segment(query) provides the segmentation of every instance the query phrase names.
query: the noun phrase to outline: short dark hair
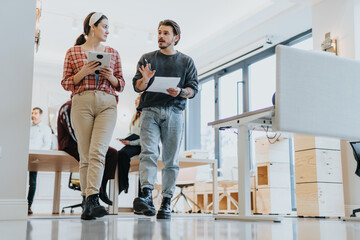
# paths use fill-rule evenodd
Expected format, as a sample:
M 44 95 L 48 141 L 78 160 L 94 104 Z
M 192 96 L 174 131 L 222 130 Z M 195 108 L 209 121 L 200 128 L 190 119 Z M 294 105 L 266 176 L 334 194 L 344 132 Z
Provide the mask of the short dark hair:
M 174 21 L 173 20 L 165 19 L 166 20 L 160 21 L 158 28 L 159 29 L 161 25 L 167 26 L 171 26 L 173 30 L 174 35 L 178 35 L 178 39 L 175 43 L 176 46 L 177 44 L 180 40 L 181 32 L 179 25 Z
M 42 109 L 38 107 L 35 107 L 31 110 L 39 110 L 39 113 L 42 114 L 43 114 L 43 110 Z

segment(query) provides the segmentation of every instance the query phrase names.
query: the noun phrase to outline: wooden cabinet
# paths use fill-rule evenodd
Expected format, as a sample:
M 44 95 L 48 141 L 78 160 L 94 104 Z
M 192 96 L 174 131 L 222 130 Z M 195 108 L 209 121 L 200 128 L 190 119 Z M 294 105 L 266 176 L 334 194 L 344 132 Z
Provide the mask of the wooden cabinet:
M 337 217 L 344 216 L 344 203 L 342 179 L 342 171 L 340 145 L 340 141 L 337 139 L 318 137 L 297 135 L 294 137 L 295 159 L 295 171 L 296 191 L 297 213 L 300 216 L 314 216 Z
M 256 209 L 257 213 L 280 214 L 289 214 L 291 211 L 291 192 L 290 188 L 282 188 L 268 187 L 266 188 L 258 188 L 256 191 Z
M 295 162 L 296 176 L 295 174 L 296 183 L 317 182 L 328 182 L 341 183 L 342 179 L 341 152 L 337 150 L 315 149 L 309 149 L 311 150 L 297 151 L 295 154 Z
M 255 139 L 255 148 L 256 154 L 255 152 L 256 163 L 269 163 L 267 162 L 274 163 L 289 163 L 289 139 L 287 138 L 280 138 L 273 143 L 270 143 L 268 139 L 266 138 Z
M 289 147 L 289 140 L 286 138 L 281 138 L 273 143 L 269 142 L 267 138 L 263 138 L 255 140 L 256 176 L 255 204 L 254 213 L 269 214 L 286 214 L 291 213 L 291 193 L 290 180 Z
M 344 209 L 343 186 L 341 183 L 325 183 L 317 182 L 315 183 L 310 183 L 296 184 L 296 190 L 297 212 L 298 216 L 318 216 L 335 217 L 344 216 Z
M 265 163 L 261 163 L 257 164 L 257 188 L 277 187 L 278 188 L 290 188 L 290 167 L 289 163 L 272 163 L 269 162 Z

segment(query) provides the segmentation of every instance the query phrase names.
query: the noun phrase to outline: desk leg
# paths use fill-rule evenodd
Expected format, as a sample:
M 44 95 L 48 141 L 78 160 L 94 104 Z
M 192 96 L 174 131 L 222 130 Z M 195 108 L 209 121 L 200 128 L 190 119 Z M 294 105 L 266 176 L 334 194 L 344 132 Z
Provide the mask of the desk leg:
M 213 164 L 213 204 L 213 215 L 217 215 L 218 213 L 219 202 L 218 201 L 218 183 L 217 179 L 218 173 L 218 164 L 216 159 L 215 162 Z
M 250 157 L 249 146 L 250 148 L 249 139 L 249 131 L 246 126 L 239 127 L 238 140 L 238 188 L 239 210 L 239 215 L 246 216 L 251 216 L 250 189 L 250 174 L 249 176 L 250 169 L 250 165 L 249 161 Z
M 58 240 L 59 238 L 59 221 L 51 221 L 51 239 L 54 240 Z
M 118 176 L 118 165 L 116 168 L 115 174 L 115 178 L 111 180 L 110 179 L 109 189 L 110 199 L 112 200 L 113 204 L 112 206 L 109 206 L 109 213 L 112 215 L 117 215 L 118 213 L 118 197 L 119 193 Z
M 53 209 L 52 213 L 55 214 L 59 214 L 60 202 L 60 198 L 61 180 L 61 172 L 55 172 L 54 190 L 53 199 Z
M 278 216 L 251 216 L 251 210 L 250 187 L 250 178 L 249 174 L 250 170 L 250 161 L 249 163 L 250 156 L 249 145 L 250 147 L 249 138 L 249 130 L 245 125 L 241 125 L 237 128 L 239 129 L 238 134 L 238 195 L 239 215 L 225 216 L 216 215 L 215 219 L 237 220 L 248 221 L 268 221 L 281 222 L 282 217 Z

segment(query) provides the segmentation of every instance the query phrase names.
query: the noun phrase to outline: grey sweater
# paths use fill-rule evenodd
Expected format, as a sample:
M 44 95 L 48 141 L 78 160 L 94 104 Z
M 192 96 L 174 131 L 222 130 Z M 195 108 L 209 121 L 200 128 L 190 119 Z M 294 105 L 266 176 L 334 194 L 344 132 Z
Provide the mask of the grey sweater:
M 164 77 L 180 77 L 180 81 L 178 85 L 179 88 L 184 88 L 189 87 L 194 90 L 194 97 L 198 90 L 198 80 L 197 71 L 194 64 L 193 60 L 188 56 L 180 52 L 173 55 L 166 55 L 162 54 L 159 50 L 144 54 L 140 59 L 138 63 L 137 70 L 136 74 L 133 79 L 133 86 L 135 91 L 139 92 L 136 88 L 136 84 L 137 80 L 141 79 L 142 75 L 138 69 L 141 65 L 146 65 L 145 58 L 151 65 L 152 70 L 157 70 L 154 77 L 151 79 L 147 88 L 151 85 L 154 80 L 155 76 Z M 184 110 L 186 106 L 186 99 L 179 96 L 175 97 L 175 98 L 167 94 L 161 93 L 151 92 L 147 92 L 145 88 L 145 90 L 141 97 L 139 105 L 137 109 L 140 111 L 144 108 L 158 106 L 165 107 L 169 106 L 173 106 L 178 108 Z

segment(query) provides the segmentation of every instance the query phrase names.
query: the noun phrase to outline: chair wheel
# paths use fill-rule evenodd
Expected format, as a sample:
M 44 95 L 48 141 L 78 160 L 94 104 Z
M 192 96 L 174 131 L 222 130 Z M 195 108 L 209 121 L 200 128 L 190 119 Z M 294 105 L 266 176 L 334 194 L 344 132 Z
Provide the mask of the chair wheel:
M 201 210 L 198 210 L 197 213 L 201 213 Z
M 64 209 L 60 212 L 65 213 L 65 210 Z
M 175 211 L 173 210 L 170 212 L 175 213 Z
M 189 210 L 188 213 L 192 213 L 192 210 Z

